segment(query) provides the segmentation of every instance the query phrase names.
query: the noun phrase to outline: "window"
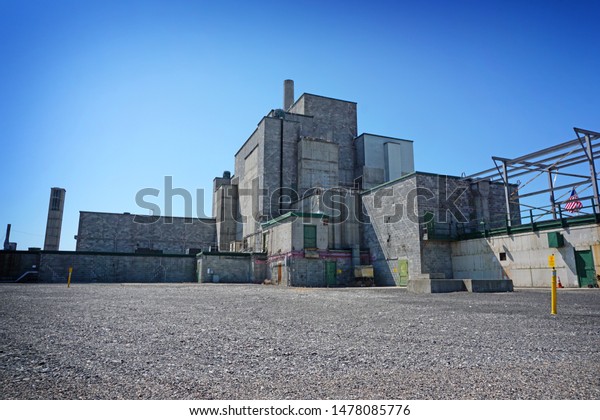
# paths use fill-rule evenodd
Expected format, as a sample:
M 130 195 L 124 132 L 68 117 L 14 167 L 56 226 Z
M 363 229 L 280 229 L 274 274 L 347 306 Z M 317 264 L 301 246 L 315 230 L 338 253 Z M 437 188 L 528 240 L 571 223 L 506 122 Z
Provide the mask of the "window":
M 506 261 L 506 252 L 500 252 L 499 255 L 499 260 L 502 261 Z
M 316 226 L 314 225 L 305 225 L 304 228 L 304 248 L 317 248 Z

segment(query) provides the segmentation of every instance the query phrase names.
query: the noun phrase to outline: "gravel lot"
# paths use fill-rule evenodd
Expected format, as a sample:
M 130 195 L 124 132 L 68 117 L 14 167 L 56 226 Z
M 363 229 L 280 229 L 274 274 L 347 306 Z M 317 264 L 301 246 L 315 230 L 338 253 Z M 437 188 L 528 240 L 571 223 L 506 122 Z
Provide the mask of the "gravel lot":
M 253 285 L 195 284 L 73 284 L 69 290 L 63 285 L 33 284 L 26 285 L 0 284 L 0 394 L 3 399 L 600 399 L 600 290 L 559 290 L 558 316 L 550 316 L 550 290 L 518 290 L 513 293 L 413 295 L 401 288 L 306 289 Z

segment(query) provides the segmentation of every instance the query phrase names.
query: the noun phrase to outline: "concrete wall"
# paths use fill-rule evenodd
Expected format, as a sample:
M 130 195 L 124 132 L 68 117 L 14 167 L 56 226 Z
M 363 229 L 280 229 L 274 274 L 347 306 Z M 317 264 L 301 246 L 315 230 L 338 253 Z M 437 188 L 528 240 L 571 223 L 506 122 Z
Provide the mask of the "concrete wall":
M 299 211 L 307 213 L 320 213 L 328 215 L 328 249 L 349 249 L 356 245 L 360 245 L 360 213 L 362 209 L 360 196 L 356 190 L 341 188 L 332 188 L 328 189 L 315 191 L 298 202 L 293 204 Z
M 197 256 L 197 270 L 196 268 L 198 282 L 231 283 L 261 283 L 267 276 L 266 256 L 262 254 L 236 253 L 224 252 L 226 253 L 202 253 Z
M 39 280 L 43 282 L 58 283 L 67 283 L 69 267 L 73 267 L 71 283 L 82 282 L 145 282 L 149 283 L 162 282 L 191 282 L 195 280 L 195 255 L 148 255 L 126 254 L 96 253 L 62 252 L 42 252 L 40 260 Z
M 303 137 L 298 143 L 298 192 L 301 197 L 306 191 L 314 187 L 329 188 L 338 186 L 338 163 L 339 157 L 337 144 L 321 140 Z
M 213 193 L 213 217 L 215 218 L 216 230 L 216 237 L 219 251 L 228 251 L 230 247 L 230 243 L 236 240 L 236 224 L 238 208 L 238 189 L 237 185 L 231 185 L 231 179 L 215 178 L 215 187 Z
M 547 231 L 542 231 L 469 240 L 452 243 L 452 261 L 455 278 L 490 279 L 511 278 L 515 287 L 550 287 L 551 270 L 548 266 L 548 256 L 554 252 L 558 275 L 564 287 L 579 287 L 575 263 L 575 251 L 586 250 L 598 251 L 600 240 L 600 227 L 593 225 L 558 230 L 564 236 L 565 244 L 560 248 L 548 248 Z M 595 271 L 600 274 L 600 260 L 594 255 Z M 506 253 L 506 261 L 500 261 L 500 252 Z
M 309 115 L 314 117 L 314 122 L 311 133 L 304 134 L 310 137 L 318 138 L 338 144 L 339 148 L 339 173 L 338 177 L 340 186 L 352 187 L 354 182 L 355 149 L 353 142 L 357 134 L 357 120 L 356 103 L 309 94 L 303 94 L 303 110 L 302 114 Z
M 306 253 L 302 251 L 297 251 L 284 254 L 270 256 L 268 260 L 268 276 L 272 283 L 277 285 L 299 287 L 328 287 L 326 276 L 326 262 L 335 262 L 336 268 L 335 284 L 329 286 L 345 286 L 350 285 L 353 280 L 352 261 L 351 251 L 319 251 Z
M 360 135 L 355 141 L 357 153 L 356 159 L 357 163 L 357 172 L 356 176 L 363 176 L 363 188 L 367 189 L 375 186 L 401 177 L 414 172 L 413 142 L 412 141 L 364 133 Z M 377 175 L 382 175 L 381 179 Z
M 362 195 L 364 210 L 370 222 L 363 224 L 363 246 L 371 249 L 371 256 L 375 271 L 376 283 L 380 285 L 399 285 L 398 260 L 408 260 L 408 279 L 431 278 L 451 278 L 457 275 L 453 265 L 451 241 L 442 239 L 433 233 L 451 235 L 455 233 L 459 224 L 468 224 L 473 220 L 479 220 L 482 215 L 478 213 L 482 207 L 475 204 L 476 200 L 480 200 L 477 189 L 473 189 L 470 181 L 462 178 L 417 172 L 366 192 Z M 503 205 L 504 201 L 503 189 L 497 184 L 490 184 L 490 193 L 485 196 L 486 208 L 490 211 Z M 431 212 L 436 228 L 432 229 L 425 223 L 424 215 Z M 498 190 L 503 194 L 496 194 Z
M 237 226 L 236 235 L 236 240 L 242 240 L 242 238 L 255 232 L 259 229 L 260 216 L 259 211 L 260 200 L 259 193 L 262 181 L 262 172 L 261 170 L 264 158 L 264 146 L 265 124 L 262 119 L 257 128 L 236 154 L 235 157 L 235 182 L 238 186 L 239 220 L 245 221 Z
M 95 252 L 135 253 L 138 248 L 145 248 L 161 251 L 166 254 L 186 254 L 188 249 L 201 249 L 206 250 L 210 247 L 216 247 L 216 234 L 215 219 L 204 219 L 175 217 L 171 218 L 134 215 L 128 213 L 118 214 L 80 211 L 80 215 L 76 251 Z
M 382 286 L 391 286 L 399 284 L 399 277 L 397 267 L 399 258 L 408 260 L 409 278 L 418 278 L 421 274 L 421 242 L 419 224 L 408 217 L 406 208 L 409 195 L 417 189 L 417 179 L 416 175 L 405 177 L 402 182 L 397 182 L 365 193 L 362 198 L 365 213 L 369 219 L 369 223 L 363 224 L 363 246 L 370 249 L 376 284 Z
M 292 251 L 294 247 L 293 232 L 291 220 L 286 223 L 281 223 L 274 226 L 265 231 L 266 245 L 266 249 L 269 254 L 280 254 Z
M 316 226 L 317 242 L 317 249 L 322 250 L 328 249 L 329 225 L 320 217 L 303 216 L 301 212 L 299 217 L 294 213 L 290 213 L 290 215 L 281 219 L 282 220 L 270 226 L 266 226 L 264 232 L 267 243 L 266 245 L 269 255 L 274 255 L 283 254 L 304 249 L 304 226 L 310 225 Z
M 40 259 L 40 252 L 18 251 L 12 250 L 10 251 L 0 251 L 0 281 L 15 281 L 26 272 L 39 269 Z
M 292 203 L 297 201 L 306 190 L 318 185 L 326 186 L 353 185 L 354 175 L 354 153 L 353 140 L 356 135 L 356 103 L 307 94 L 303 94 L 287 112 L 273 110 L 260 121 L 257 128 L 235 155 L 235 175 L 231 184 L 238 185 L 240 221 L 236 224 L 236 240 L 246 244 L 246 249 L 259 249 L 260 224 L 273 219 L 293 209 Z M 300 139 L 307 139 L 299 146 Z

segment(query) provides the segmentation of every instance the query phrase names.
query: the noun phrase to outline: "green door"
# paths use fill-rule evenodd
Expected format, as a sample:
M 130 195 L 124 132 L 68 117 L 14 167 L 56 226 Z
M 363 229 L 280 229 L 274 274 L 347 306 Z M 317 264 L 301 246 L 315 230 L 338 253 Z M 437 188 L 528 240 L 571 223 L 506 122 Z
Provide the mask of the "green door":
M 398 286 L 406 286 L 408 282 L 408 260 L 404 259 L 400 259 L 399 261 L 398 259 L 398 273 L 399 281 Z
M 325 264 L 326 277 L 326 281 L 327 287 L 334 286 L 338 285 L 337 284 L 336 277 L 336 262 L 326 261 Z
M 316 226 L 314 225 L 305 225 L 304 228 L 304 248 L 310 249 L 314 249 L 317 248 L 317 241 Z
M 587 250 L 585 251 L 575 251 L 575 255 L 576 269 L 578 277 L 580 287 L 588 287 L 588 285 L 595 285 L 595 272 L 593 258 L 591 250 Z

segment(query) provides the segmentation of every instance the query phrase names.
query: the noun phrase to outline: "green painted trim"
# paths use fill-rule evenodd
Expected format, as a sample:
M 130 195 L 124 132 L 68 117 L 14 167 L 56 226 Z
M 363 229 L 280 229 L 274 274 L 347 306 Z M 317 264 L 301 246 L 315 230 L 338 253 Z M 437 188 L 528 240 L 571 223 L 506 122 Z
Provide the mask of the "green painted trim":
M 292 217 L 301 218 L 312 218 L 325 219 L 329 219 L 329 216 L 323 213 L 313 213 L 293 212 L 289 212 L 284 214 L 276 218 L 266 222 L 262 223 L 261 226 L 264 229 L 283 222 L 287 219 Z
M 561 229 L 561 231 L 568 227 L 592 225 L 600 225 L 600 215 L 584 215 L 582 216 L 577 216 L 556 220 L 552 220 L 537 222 L 533 224 L 523 224 L 506 228 L 501 228 L 464 234 L 459 235 L 455 238 L 449 239 L 455 241 L 461 241 L 488 237 L 503 236 L 511 236 L 517 234 L 545 231 L 555 229 Z

